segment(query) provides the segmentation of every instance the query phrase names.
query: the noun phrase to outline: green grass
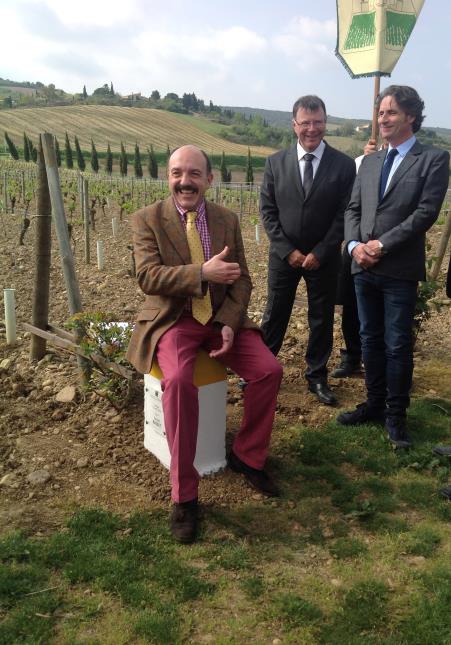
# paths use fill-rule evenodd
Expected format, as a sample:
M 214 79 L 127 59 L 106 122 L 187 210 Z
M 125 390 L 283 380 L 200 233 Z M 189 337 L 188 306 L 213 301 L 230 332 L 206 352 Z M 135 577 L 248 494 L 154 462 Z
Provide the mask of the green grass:
M 69 518 L 65 529 L 42 538 L 22 533 L 5 534 L 0 540 L 0 645 L 12 645 L 16 643 L 79 645 L 171 644 L 198 642 L 228 644 L 281 642 L 308 645 L 448 645 L 451 641 L 451 588 L 449 504 L 438 496 L 437 490 L 449 477 L 449 460 L 435 457 L 430 450 L 437 443 L 450 443 L 450 404 L 444 401 L 422 400 L 414 402 L 409 419 L 416 447 L 408 453 L 393 452 L 380 427 L 342 428 L 333 422 L 318 430 L 296 427 L 277 433 L 271 466 L 282 484 L 283 496 L 276 502 L 267 500 L 228 507 L 207 507 L 198 542 L 190 547 L 174 544 L 169 534 L 166 511 L 141 512 L 125 517 L 99 509 L 82 508 Z

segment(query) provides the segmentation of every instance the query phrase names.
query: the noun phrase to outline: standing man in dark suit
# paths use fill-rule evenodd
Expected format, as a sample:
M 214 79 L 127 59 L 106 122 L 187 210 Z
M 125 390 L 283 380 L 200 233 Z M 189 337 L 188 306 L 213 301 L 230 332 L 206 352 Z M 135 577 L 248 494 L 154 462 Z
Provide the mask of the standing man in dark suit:
M 340 245 L 343 239 L 343 217 L 355 175 L 355 164 L 351 158 L 329 146 L 323 139 L 326 128 L 326 110 L 324 102 L 318 96 L 303 96 L 294 103 L 292 125 L 298 141 L 288 149 L 276 153 L 267 159 L 261 193 L 261 217 L 270 241 L 268 287 L 268 299 L 263 318 L 262 327 L 267 345 L 276 356 L 279 351 L 289 322 L 299 280 L 304 277 L 307 289 L 309 337 L 306 355 L 308 388 L 322 403 L 333 405 L 337 400 L 327 384 L 327 363 L 331 353 L 333 341 L 333 322 L 337 277 L 340 265 Z
M 162 371 L 162 400 L 165 428 L 171 457 L 170 470 L 173 505 L 170 527 L 176 541 L 187 543 L 196 539 L 199 476 L 194 466 L 199 416 L 198 389 L 192 382 L 197 349 L 202 348 L 247 381 L 244 397 L 244 417 L 228 457 L 228 464 L 232 470 L 243 474 L 249 484 L 267 496 L 278 496 L 278 488 L 264 469 L 272 428 L 278 391 L 282 375 L 282 368 L 263 342 L 259 329 L 246 315 L 252 286 L 246 262 L 238 218 L 234 213 L 205 199 L 205 193 L 213 179 L 210 161 L 205 153 L 195 146 L 185 145 L 173 151 L 168 163 L 168 179 L 171 196 L 134 213 L 132 220 L 137 279 L 146 299 L 135 326 L 126 357 L 140 373 L 149 373 L 155 356 Z
M 412 332 L 418 281 L 425 279 L 425 234 L 437 218 L 448 186 L 449 176 L 449 153 L 418 142 L 413 134 L 421 128 L 424 104 L 416 91 L 412 87 L 392 85 L 386 88 L 377 98 L 378 119 L 381 137 L 389 144 L 387 149 L 365 157 L 353 188 L 352 196 L 345 215 L 345 239 L 353 261 L 353 271 L 357 298 L 367 391 L 367 400 L 351 412 L 339 414 L 337 421 L 345 425 L 354 425 L 369 422 L 385 424 L 389 439 L 396 448 L 408 448 L 411 444 L 406 427 L 406 417 L 413 372 L 413 347 Z

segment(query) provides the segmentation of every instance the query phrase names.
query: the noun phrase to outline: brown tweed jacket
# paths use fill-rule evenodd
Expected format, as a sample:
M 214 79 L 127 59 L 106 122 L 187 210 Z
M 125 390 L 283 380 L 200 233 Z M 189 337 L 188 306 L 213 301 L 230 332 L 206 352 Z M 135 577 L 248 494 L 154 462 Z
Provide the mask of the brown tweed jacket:
M 132 217 L 133 238 L 138 284 L 147 297 L 137 319 L 126 357 L 140 373 L 146 373 L 150 371 L 156 346 L 159 339 L 182 315 L 188 298 L 203 297 L 208 284 L 201 282 L 200 264 L 192 264 L 185 232 L 172 199 L 171 197 L 163 201 L 159 201 L 136 212 Z M 210 202 L 206 202 L 206 212 L 213 256 L 220 253 L 227 244 L 230 251 L 226 260 L 239 263 L 242 275 L 233 285 L 211 284 L 211 290 L 214 323 L 230 326 L 236 333 L 241 327 L 259 329 L 246 315 L 252 286 L 246 262 L 238 218 L 232 211 Z

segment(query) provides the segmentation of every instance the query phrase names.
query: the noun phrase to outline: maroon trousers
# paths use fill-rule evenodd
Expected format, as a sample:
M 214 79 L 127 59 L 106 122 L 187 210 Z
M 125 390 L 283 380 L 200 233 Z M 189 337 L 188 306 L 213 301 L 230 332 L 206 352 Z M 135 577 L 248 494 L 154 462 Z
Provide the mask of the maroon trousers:
M 198 389 L 193 383 L 193 374 L 196 355 L 199 348 L 209 351 L 220 348 L 222 344 L 221 330 L 210 323 L 202 325 L 188 315 L 184 315 L 177 323 L 162 336 L 157 345 L 156 356 L 163 375 L 162 386 L 163 392 L 162 401 L 166 433 L 171 456 L 170 474 L 173 502 L 189 501 L 197 497 L 199 476 L 194 466 L 199 418 Z M 244 413 L 241 426 L 234 440 L 233 449 L 238 458 L 253 468 L 262 469 L 266 461 L 274 417 L 277 397 L 282 377 L 282 367 L 264 343 L 260 334 L 257 330 L 241 329 L 235 336 L 231 350 L 218 359 L 248 383 L 244 390 Z

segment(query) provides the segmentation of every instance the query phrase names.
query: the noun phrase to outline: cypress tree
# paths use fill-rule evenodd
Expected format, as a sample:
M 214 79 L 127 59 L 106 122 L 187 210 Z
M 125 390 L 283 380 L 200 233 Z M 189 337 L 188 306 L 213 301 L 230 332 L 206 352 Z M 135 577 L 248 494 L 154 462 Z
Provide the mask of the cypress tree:
M 61 153 L 59 144 L 58 140 L 55 135 L 54 138 L 55 152 L 57 164 L 58 167 L 61 167 Z
M 154 151 L 152 143 L 148 149 L 148 169 L 150 177 L 154 179 L 158 179 L 158 166 L 156 157 Z
M 19 155 L 16 147 L 14 143 L 11 139 L 6 131 L 5 131 L 4 135 L 5 141 L 8 147 L 11 156 L 14 160 L 18 160 L 19 159 Z
M 113 84 L 114 83 L 110 82 L 110 94 L 113 98 L 115 96 L 114 87 L 113 89 Z
M 122 142 L 121 141 L 120 162 L 120 173 L 122 176 L 126 176 L 128 171 L 128 160 L 125 148 Z
M 134 166 L 135 176 L 138 178 L 142 178 L 143 174 L 140 151 L 137 143 L 135 144 L 134 159 Z
M 246 164 L 245 177 L 245 183 L 252 184 L 253 184 L 254 180 L 252 161 L 250 150 L 250 148 L 248 148 L 248 152 Z
M 92 139 L 91 140 L 91 167 L 94 173 L 97 173 L 99 170 L 99 165 L 98 156 L 95 145 Z
M 106 157 L 105 166 L 105 171 L 110 175 L 112 174 L 113 164 L 113 158 L 110 146 L 108 142 Z
M 83 99 L 87 99 L 88 96 L 85 84 L 83 87 L 83 91 L 82 93 Z
M 169 146 L 167 143 L 166 157 L 167 155 L 167 162 L 168 162 L 171 155 L 171 151 Z
M 80 146 L 77 135 L 74 138 L 74 142 L 75 148 L 78 167 L 80 171 L 84 171 L 86 166 L 86 165 Z
M 30 157 L 33 162 L 37 163 L 38 152 L 37 149 L 30 138 L 28 138 L 28 144 L 30 155 Z
M 30 160 L 30 152 L 28 138 L 25 132 L 24 131 L 23 138 L 24 157 L 24 161 L 29 162 Z
M 227 183 L 230 181 L 229 178 L 229 173 L 226 165 L 225 154 L 223 150 L 222 155 L 220 168 L 221 180 L 223 183 Z
M 73 155 L 68 135 L 67 131 L 65 134 L 65 154 L 66 166 L 69 170 L 73 168 Z

